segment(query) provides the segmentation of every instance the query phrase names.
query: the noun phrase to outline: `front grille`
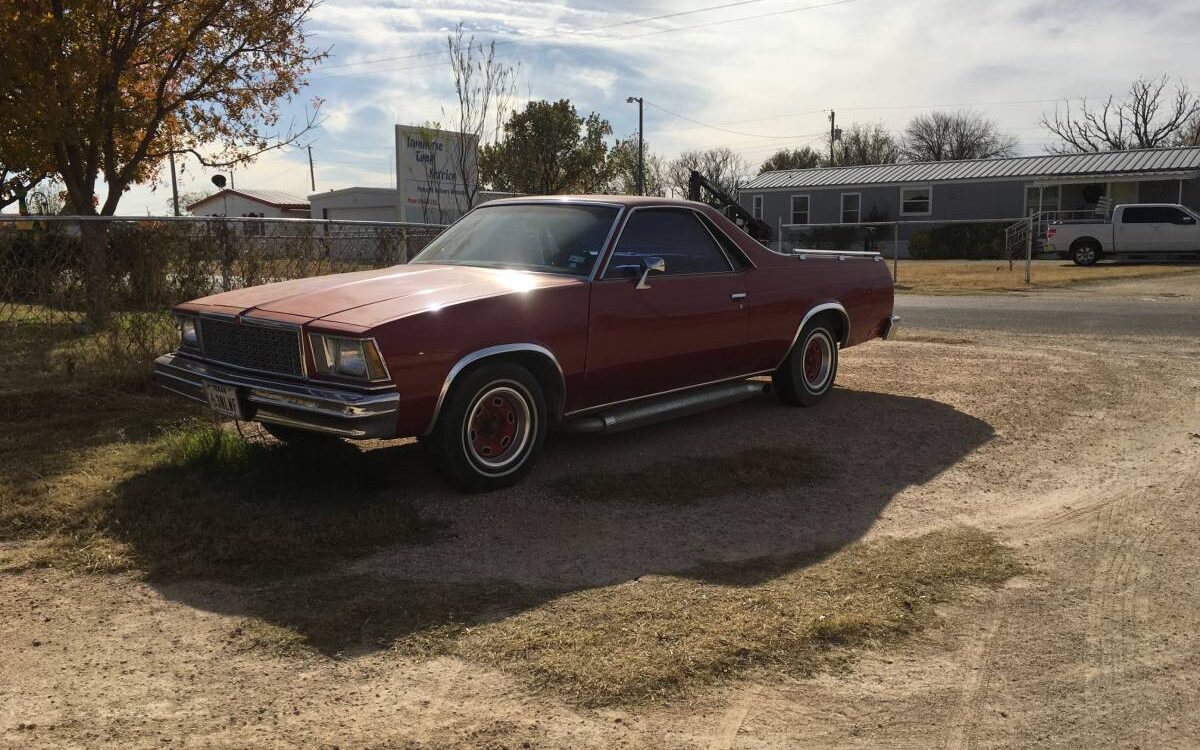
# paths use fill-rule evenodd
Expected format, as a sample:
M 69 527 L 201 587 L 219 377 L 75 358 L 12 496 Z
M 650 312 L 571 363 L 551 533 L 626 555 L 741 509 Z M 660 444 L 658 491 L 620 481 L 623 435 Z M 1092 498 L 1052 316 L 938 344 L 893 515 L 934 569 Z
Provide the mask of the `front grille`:
M 200 341 L 205 358 L 244 368 L 299 377 L 303 375 L 300 348 L 300 337 L 295 329 L 200 317 Z

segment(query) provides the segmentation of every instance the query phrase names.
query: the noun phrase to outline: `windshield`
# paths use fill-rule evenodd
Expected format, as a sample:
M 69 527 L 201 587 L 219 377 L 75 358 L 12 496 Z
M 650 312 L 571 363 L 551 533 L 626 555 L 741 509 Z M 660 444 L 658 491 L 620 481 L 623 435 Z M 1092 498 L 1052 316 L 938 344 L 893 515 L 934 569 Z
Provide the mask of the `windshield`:
M 589 274 L 600 253 L 618 212 L 617 207 L 576 203 L 555 204 L 505 204 L 478 208 L 447 229 L 410 262 L 421 264 L 447 264 L 519 269 L 584 276 Z

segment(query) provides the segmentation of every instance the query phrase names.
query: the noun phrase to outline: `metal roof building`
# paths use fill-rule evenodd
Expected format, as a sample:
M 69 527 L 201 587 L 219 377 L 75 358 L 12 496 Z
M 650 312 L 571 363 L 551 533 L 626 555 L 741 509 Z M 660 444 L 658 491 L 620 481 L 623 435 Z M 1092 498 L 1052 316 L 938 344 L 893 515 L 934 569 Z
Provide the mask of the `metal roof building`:
M 305 197 L 288 192 L 275 190 L 241 189 L 226 188 L 203 198 L 187 206 L 188 211 L 195 215 L 234 216 L 253 216 L 275 218 L 308 218 L 310 210 L 308 201 Z
M 1020 180 L 1053 181 L 1067 179 L 1093 179 L 1101 177 L 1106 181 L 1119 177 L 1152 176 L 1170 179 L 1195 178 L 1200 171 L 1200 148 L 1189 147 L 1081 154 L 1051 155 L 974 160 L 892 164 L 774 171 L 762 174 L 745 186 L 743 190 L 826 186 L 925 183 L 965 180 Z
M 1046 216 L 1065 213 L 1090 215 L 1112 205 L 1143 202 L 1178 203 L 1200 209 L 1200 147 L 1184 147 L 1113 152 L 916 163 L 907 163 L 775 171 L 761 174 L 739 191 L 739 203 L 784 235 L 808 232 L 812 225 L 901 222 L 900 238 L 948 222 L 1013 223 L 1037 211 Z

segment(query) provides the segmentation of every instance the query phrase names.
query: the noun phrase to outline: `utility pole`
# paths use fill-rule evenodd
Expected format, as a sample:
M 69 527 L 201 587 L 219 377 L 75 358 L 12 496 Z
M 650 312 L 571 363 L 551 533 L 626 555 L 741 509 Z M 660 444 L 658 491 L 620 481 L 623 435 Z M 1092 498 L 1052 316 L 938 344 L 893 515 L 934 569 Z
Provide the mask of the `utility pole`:
M 307 147 L 308 157 L 310 172 L 310 184 L 312 192 L 316 193 L 315 186 L 315 175 L 313 166 L 312 147 L 310 143 Z
M 180 216 L 179 197 L 178 192 L 175 159 L 173 151 L 168 153 L 171 176 L 173 215 L 177 217 Z
M 643 97 L 633 97 L 631 96 L 627 98 L 627 103 L 632 103 L 636 101 L 638 105 L 638 158 L 636 184 L 638 195 L 645 195 L 644 166 L 643 112 L 644 110 L 644 102 Z
M 829 115 L 830 125 L 830 142 L 829 165 L 834 166 L 835 157 L 834 154 L 834 143 L 841 140 L 841 135 L 842 131 L 836 127 L 836 113 L 831 110 Z

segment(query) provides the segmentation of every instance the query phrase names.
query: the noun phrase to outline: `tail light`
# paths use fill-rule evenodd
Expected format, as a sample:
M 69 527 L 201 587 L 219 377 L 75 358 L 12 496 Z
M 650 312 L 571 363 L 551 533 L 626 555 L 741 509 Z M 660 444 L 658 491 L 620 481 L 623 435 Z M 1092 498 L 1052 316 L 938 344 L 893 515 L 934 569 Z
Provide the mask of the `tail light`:
M 1051 239 L 1055 237 L 1057 232 L 1057 228 L 1052 226 L 1047 229 L 1047 239 Z

